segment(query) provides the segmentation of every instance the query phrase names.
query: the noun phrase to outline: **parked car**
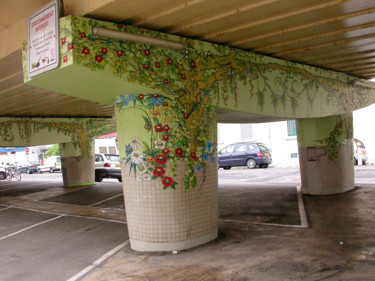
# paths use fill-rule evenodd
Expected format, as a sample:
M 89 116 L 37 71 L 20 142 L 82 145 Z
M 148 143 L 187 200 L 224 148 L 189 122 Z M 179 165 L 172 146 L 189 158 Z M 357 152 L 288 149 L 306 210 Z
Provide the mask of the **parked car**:
M 105 178 L 117 178 L 120 182 L 122 181 L 120 163 L 120 159 L 119 155 L 113 154 L 95 154 L 95 180 L 96 182 L 100 182 Z
M 26 173 L 31 174 L 36 173 L 38 172 L 38 168 L 40 165 L 40 163 L 27 163 L 18 167 L 19 172 L 22 173 Z
M 361 152 L 360 157 L 364 166 L 368 158 L 366 150 L 366 149 L 362 141 L 359 140 L 354 138 L 353 141 L 354 160 L 354 164 L 357 165 L 358 165 L 359 152 L 360 154 Z
M 4 180 L 6 179 L 6 175 L 4 163 L 2 161 L 0 168 L 0 180 Z
M 38 169 L 38 171 L 39 173 L 46 172 L 54 173 L 56 171 L 61 171 L 61 157 L 59 156 L 49 156 L 45 161 L 45 163 L 44 164 L 39 166 Z
M 242 142 L 240 143 L 231 144 L 220 150 L 218 156 L 219 168 L 223 168 L 227 170 L 234 166 L 247 166 L 250 170 L 258 166 L 261 168 L 266 168 L 272 163 L 272 159 L 270 151 L 264 144 L 255 142 Z

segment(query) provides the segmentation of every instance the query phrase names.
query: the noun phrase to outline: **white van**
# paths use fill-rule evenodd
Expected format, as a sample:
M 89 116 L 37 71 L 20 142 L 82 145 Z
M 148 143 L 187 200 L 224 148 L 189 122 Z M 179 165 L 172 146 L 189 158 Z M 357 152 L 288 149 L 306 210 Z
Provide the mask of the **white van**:
M 46 158 L 44 164 L 38 167 L 38 171 L 39 173 L 46 172 L 54 173 L 56 171 L 61 171 L 61 157 L 59 156 L 48 156 L 50 157 Z

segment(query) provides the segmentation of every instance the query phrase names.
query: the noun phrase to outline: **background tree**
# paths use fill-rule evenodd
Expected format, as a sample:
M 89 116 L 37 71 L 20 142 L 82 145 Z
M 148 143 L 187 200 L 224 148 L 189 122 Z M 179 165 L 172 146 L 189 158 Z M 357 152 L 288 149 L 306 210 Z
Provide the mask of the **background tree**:
M 48 156 L 58 156 L 60 155 L 60 151 L 59 144 L 54 144 L 53 146 L 49 148 L 46 154 Z

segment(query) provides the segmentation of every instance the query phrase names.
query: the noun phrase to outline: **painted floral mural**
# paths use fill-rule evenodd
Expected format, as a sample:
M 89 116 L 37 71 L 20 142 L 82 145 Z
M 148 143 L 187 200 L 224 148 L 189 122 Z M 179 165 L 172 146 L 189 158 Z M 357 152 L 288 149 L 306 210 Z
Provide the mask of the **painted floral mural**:
M 0 137 L 4 143 L 12 143 L 18 138 L 27 145 L 30 143 L 32 135 L 36 134 L 42 130 L 47 130 L 48 132 L 62 134 L 70 137 L 75 148 L 80 151 L 81 156 L 85 157 L 88 156 L 92 156 L 92 144 L 94 141 L 95 137 L 115 132 L 116 128 L 114 124 L 101 123 L 102 119 L 68 119 L 64 122 L 63 119 L 44 119 L 22 118 L 13 118 L 6 121 L 0 122 Z
M 114 101 L 120 112 L 124 112 L 127 110 L 139 110 L 142 114 L 144 124 L 143 128 L 149 133 L 150 139 L 141 139 L 136 136 L 130 139 L 129 143 L 125 146 L 125 163 L 129 168 L 129 173 L 134 175 L 140 181 L 160 180 L 164 189 L 170 188 L 175 190 L 177 182 L 175 180 L 177 164 L 185 161 L 186 168 L 184 180 L 184 188 L 187 190 L 197 185 L 197 173 L 203 173 L 209 163 L 216 163 L 216 149 L 215 151 L 216 136 L 213 129 L 216 125 L 216 114 L 213 107 L 205 106 L 201 116 L 194 112 L 187 113 L 188 108 L 168 97 L 160 94 L 147 95 L 139 94 L 133 94 L 126 96 L 121 96 Z
M 196 174 L 204 170 L 210 161 L 215 162 L 215 153 L 216 107 L 266 115 L 308 118 L 306 112 L 315 109 L 314 115 L 321 114 L 320 107 L 312 105 L 325 103 L 330 115 L 350 112 L 357 108 L 375 101 L 372 91 L 355 84 L 356 79 L 346 75 L 267 57 L 245 51 L 169 35 L 114 23 L 106 23 L 87 18 L 68 17 L 60 21 L 61 60 L 63 67 L 72 64 L 83 66 L 91 70 L 113 75 L 117 79 L 125 80 L 130 89 L 132 85 L 139 85 L 146 91 L 136 93 L 124 87 L 123 91 L 107 94 L 113 98 L 117 97 L 114 102 L 119 112 L 135 109 L 143 112 L 144 129 L 151 133 L 150 139 L 142 139 L 136 135 L 126 136 L 126 147 L 120 148 L 122 157 L 129 166 L 130 172 L 140 180 L 160 180 L 165 188 L 175 188 L 177 184 L 174 179 L 177 163 L 185 161 L 186 169 L 184 188 L 188 189 L 196 186 Z M 152 37 L 177 40 L 187 45 L 187 53 L 148 45 L 95 37 L 91 33 L 91 29 L 95 26 Z

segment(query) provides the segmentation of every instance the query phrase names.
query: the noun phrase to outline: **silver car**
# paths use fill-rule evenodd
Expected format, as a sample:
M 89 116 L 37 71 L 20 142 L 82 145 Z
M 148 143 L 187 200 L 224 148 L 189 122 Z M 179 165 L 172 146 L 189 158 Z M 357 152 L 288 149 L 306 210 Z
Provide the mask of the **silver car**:
M 95 154 L 95 180 L 96 182 L 100 182 L 105 178 L 117 178 L 120 182 L 122 181 L 120 163 L 120 159 L 119 155 L 113 154 Z

